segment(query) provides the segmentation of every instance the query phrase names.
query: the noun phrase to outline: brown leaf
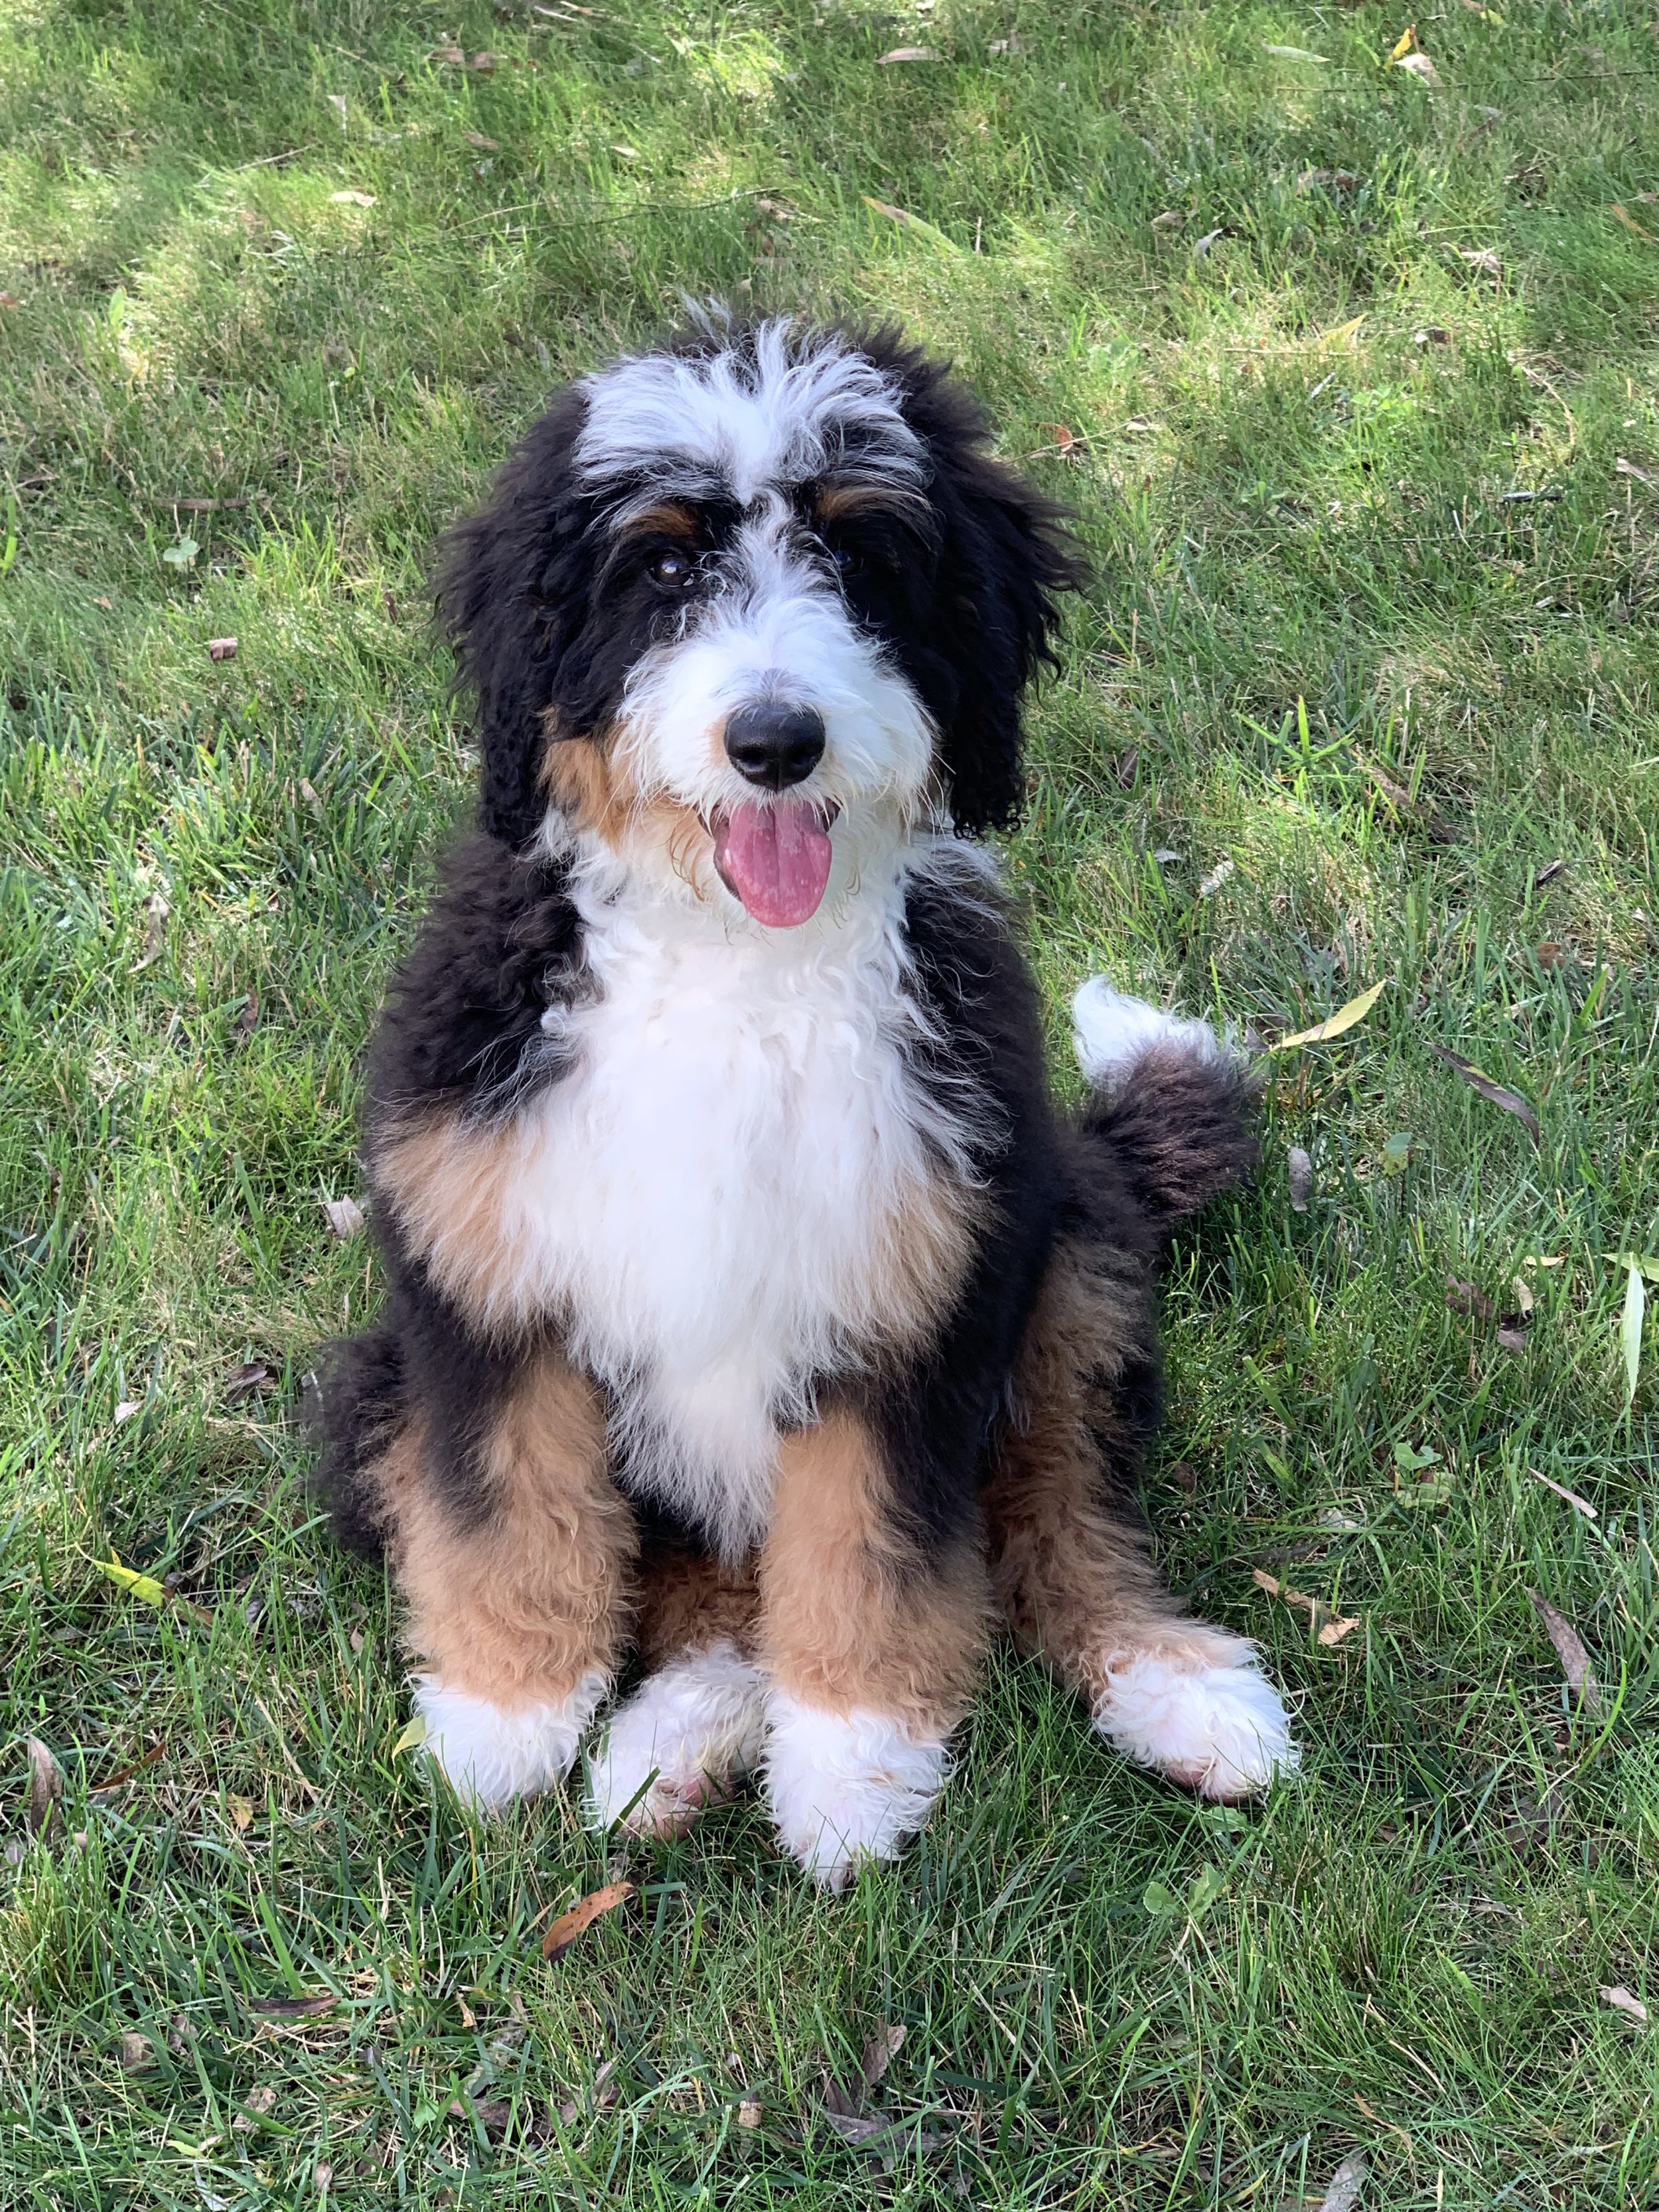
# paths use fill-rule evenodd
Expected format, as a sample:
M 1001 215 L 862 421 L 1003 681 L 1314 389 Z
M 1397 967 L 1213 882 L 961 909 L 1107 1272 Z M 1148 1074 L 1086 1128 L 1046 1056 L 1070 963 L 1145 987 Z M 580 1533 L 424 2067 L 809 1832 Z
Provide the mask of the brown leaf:
M 335 2009 L 342 2000 L 331 1992 L 303 1996 L 283 1996 L 253 1999 L 248 2008 L 260 2017 L 274 2019 L 306 2018 L 318 2016 Z
M 1496 1310 L 1492 1302 L 1473 1283 L 1449 1275 L 1446 1278 L 1445 1303 L 1454 1311 L 1488 1322 L 1492 1320 Z
M 1431 1039 L 1428 1049 L 1457 1073 L 1482 1097 L 1515 1116 L 1525 1128 L 1535 1145 L 1541 1149 L 1541 1130 L 1536 1113 L 1528 1101 L 1515 1091 L 1493 1080 L 1461 1054 Z
M 1538 871 L 1534 878 L 1534 890 L 1542 887 L 1551 882 L 1566 868 L 1568 862 L 1565 858 L 1559 858 L 1547 862 L 1544 867 Z
M 250 988 L 237 1019 L 236 1028 L 243 1037 L 250 1036 L 258 1026 L 259 1016 L 259 1000 L 257 989 Z
M 1194 1494 L 1197 1487 L 1197 1476 L 1194 1469 L 1186 1462 L 1177 1462 L 1166 1470 L 1166 1478 L 1171 1484 L 1190 1494 Z
M 1598 1995 L 1604 2004 L 1644 2024 L 1649 2019 L 1648 2008 L 1626 1988 L 1621 1985 L 1598 1985 Z
M 159 1760 L 165 1755 L 167 1745 L 164 1738 L 152 1747 L 139 1758 L 91 1787 L 90 1795 L 100 1796 L 112 1792 L 124 1785 L 139 1773 Z
M 1169 230 L 1176 228 L 1183 225 L 1186 219 L 1184 211 L 1175 210 L 1165 210 L 1152 219 L 1152 228 L 1155 230 Z
M 739 2101 L 737 2110 L 737 2120 L 738 2127 L 749 2131 L 761 2127 L 763 2118 L 763 2106 L 759 2100 L 745 2099 Z
M 1601 1711 L 1600 1693 L 1585 1647 L 1576 1629 L 1554 1606 L 1535 1590 L 1527 1592 L 1541 1620 L 1559 1660 L 1569 1687 L 1577 1695 L 1586 1712 L 1594 1716 Z
M 489 137 L 471 131 L 465 131 L 462 134 L 466 143 L 479 150 L 489 152 L 499 150 L 499 143 Z
M 1317 2212 L 1353 2212 L 1359 2203 L 1367 2175 L 1366 2161 L 1362 2153 L 1353 2152 L 1344 2159 L 1334 2173 L 1317 2209 Z
M 1547 971 L 1555 969 L 1565 964 L 1564 949 L 1559 941 L 1543 940 L 1534 947 L 1534 957 L 1540 967 Z
M 1310 1153 L 1299 1146 L 1291 1146 L 1287 1153 L 1287 1176 L 1290 1203 L 1293 1211 L 1304 1213 L 1308 1211 L 1313 1185 L 1313 1165 Z
M 839 2112 L 827 2109 L 823 2116 L 831 2130 L 845 2142 L 854 2146 L 865 2145 L 885 2133 L 889 2124 L 882 2116 Z
M 447 65 L 465 65 L 465 56 L 459 46 L 444 45 L 431 50 L 428 59 Z
M 550 1960 L 558 1958 L 598 1919 L 618 1907 L 635 1893 L 635 1884 L 624 1881 L 606 1884 L 592 1892 L 558 1917 L 549 1926 L 543 1941 L 543 1956 Z
M 1123 788 L 1133 788 L 1137 778 L 1139 759 L 1139 747 L 1132 744 L 1120 753 L 1115 765 L 1115 777 Z
M 1598 1510 L 1595 1506 L 1574 1492 L 1537 1470 L 1529 1468 L 1528 1472 L 1533 1480 L 1554 1492 L 1583 1515 L 1593 1522 L 1599 1518 Z
M 1504 274 L 1504 264 L 1500 256 L 1492 249 L 1458 248 L 1458 254 L 1476 275 L 1484 276 L 1494 283 L 1500 282 Z
M 488 50 L 474 52 L 469 65 L 475 72 L 487 75 L 494 73 L 500 64 L 502 58 L 497 53 Z
M 1321 1644 L 1328 1648 L 1335 1646 L 1362 1623 L 1360 1617 L 1338 1616 L 1322 1600 L 1281 1584 L 1277 1578 L 1260 1567 L 1251 1569 L 1254 1583 L 1267 1594 L 1306 1612 Z
M 244 1832 L 251 1826 L 254 1815 L 254 1808 L 249 1800 L 238 1796 L 231 1796 L 228 1802 L 233 1821 L 239 1833 Z
M 446 2116 L 467 2121 L 475 2116 L 488 2141 L 499 2142 L 507 2134 L 514 2110 L 509 2100 L 503 2099 L 465 2101 L 456 2097 L 448 2106 Z
M 157 2062 L 154 2044 L 149 2037 L 136 2032 L 128 2032 L 122 2035 L 120 2042 L 119 2063 L 123 2070 L 130 2072 L 142 2072 L 152 2069 Z
M 364 1216 L 356 1201 L 349 1196 L 323 1200 L 330 1231 L 337 1241 L 345 1242 L 360 1233 L 365 1226 Z
M 902 2025 L 888 2024 L 866 2041 L 862 2055 L 861 2068 L 866 2089 L 874 2089 L 884 2077 L 891 2060 L 905 2041 L 906 2029 Z
M 1620 203 L 1612 203 L 1609 210 L 1619 222 L 1625 228 L 1649 242 L 1659 243 L 1654 235 L 1634 220 Z
M 1045 423 L 1039 426 L 1052 435 L 1055 447 L 1061 458 L 1071 458 L 1077 450 L 1079 441 L 1076 434 L 1066 425 L 1059 423 Z
M 0 290 L 0 309 L 7 309 L 15 307 L 21 304 L 21 297 L 7 290 Z
M 878 58 L 877 66 L 884 66 L 896 63 L 932 62 L 940 59 L 938 51 L 922 46 L 903 46 L 892 49 Z
M 260 2084 L 250 2088 L 243 2100 L 244 2110 L 237 2114 L 232 2122 L 233 2131 L 246 2131 L 254 2124 L 256 2120 L 270 2114 L 275 2107 L 276 2094 L 275 2086 L 269 2084 Z
M 207 647 L 210 659 L 216 663 L 233 659 L 238 653 L 238 640 L 234 635 L 208 640 Z
M 61 1804 L 64 1787 L 63 1775 L 50 1748 L 40 1740 L 32 1735 L 27 1740 L 31 1776 L 26 1815 L 29 1834 L 54 1849 L 61 1840 L 64 1826 Z
M 1449 344 L 1452 341 L 1452 332 L 1443 325 L 1427 325 L 1413 332 L 1413 343 L 1419 347 Z
M 267 1384 L 275 1379 L 275 1371 L 266 1361 L 261 1358 L 254 1358 L 238 1366 L 227 1376 L 223 1387 L 224 1395 L 229 1402 L 235 1403 L 260 1394 Z

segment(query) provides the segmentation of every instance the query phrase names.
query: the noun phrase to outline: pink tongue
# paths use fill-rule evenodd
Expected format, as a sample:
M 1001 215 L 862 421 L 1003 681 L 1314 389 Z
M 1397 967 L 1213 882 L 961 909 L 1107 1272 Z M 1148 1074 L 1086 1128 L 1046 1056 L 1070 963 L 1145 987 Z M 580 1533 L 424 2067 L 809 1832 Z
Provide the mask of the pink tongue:
M 715 830 L 714 860 L 723 880 L 756 920 L 769 927 L 788 927 L 804 923 L 816 912 L 824 895 L 832 860 L 831 841 L 813 805 L 786 801 L 767 807 L 748 801 L 733 809 Z

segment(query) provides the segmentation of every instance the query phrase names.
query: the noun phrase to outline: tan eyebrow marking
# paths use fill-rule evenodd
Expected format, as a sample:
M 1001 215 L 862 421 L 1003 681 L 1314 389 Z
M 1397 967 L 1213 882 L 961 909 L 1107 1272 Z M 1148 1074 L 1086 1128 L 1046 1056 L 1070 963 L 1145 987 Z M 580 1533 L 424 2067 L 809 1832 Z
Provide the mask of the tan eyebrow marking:
M 692 509 L 677 501 L 665 501 L 627 516 L 620 526 L 618 534 L 624 537 L 665 534 L 693 539 L 698 535 L 698 518 Z
M 814 489 L 812 503 L 815 520 L 822 523 L 861 514 L 881 514 L 902 517 L 915 515 L 926 504 L 913 492 L 861 481 L 837 482 L 832 480 L 818 483 Z

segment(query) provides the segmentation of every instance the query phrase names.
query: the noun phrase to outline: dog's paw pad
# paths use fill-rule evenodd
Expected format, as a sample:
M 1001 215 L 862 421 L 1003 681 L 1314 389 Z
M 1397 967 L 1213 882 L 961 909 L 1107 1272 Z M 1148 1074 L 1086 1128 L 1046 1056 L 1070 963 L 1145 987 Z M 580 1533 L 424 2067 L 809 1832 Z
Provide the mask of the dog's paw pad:
M 1193 1664 L 1153 1653 L 1143 1653 L 1111 1671 L 1095 1711 L 1095 1724 L 1123 1753 L 1208 1798 L 1229 1802 L 1251 1795 L 1296 1772 L 1301 1755 L 1291 1735 L 1289 1717 L 1278 1691 L 1249 1655 L 1229 1663 Z
M 611 1719 L 591 1759 L 587 1808 L 592 1824 L 605 1828 L 619 1822 L 629 1833 L 670 1835 L 682 1832 L 707 1804 L 724 1801 L 759 1762 L 765 1727 L 764 1682 L 758 1668 L 724 1641 L 672 1663 L 649 1677 Z
M 765 1761 L 767 1794 L 781 1841 L 802 1866 L 826 1887 L 840 1890 L 860 1859 L 884 1861 L 896 1856 L 904 1840 L 924 1825 L 945 1778 L 947 1752 L 943 1741 L 915 1739 L 887 1716 L 864 1709 L 837 1716 L 774 1690 L 768 1703 L 771 1729 Z

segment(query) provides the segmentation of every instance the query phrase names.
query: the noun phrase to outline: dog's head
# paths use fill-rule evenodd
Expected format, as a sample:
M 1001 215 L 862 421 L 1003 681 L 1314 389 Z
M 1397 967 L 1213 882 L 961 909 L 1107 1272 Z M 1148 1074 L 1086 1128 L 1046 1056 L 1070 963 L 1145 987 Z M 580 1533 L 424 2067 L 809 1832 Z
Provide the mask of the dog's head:
M 501 471 L 484 508 L 451 533 L 440 580 L 440 607 L 479 702 L 484 827 L 516 846 L 553 823 L 586 835 L 678 894 L 737 901 L 763 925 L 791 927 L 816 912 L 834 870 L 847 882 L 932 815 L 972 832 L 1011 819 L 1021 796 L 1020 699 L 1055 621 L 1054 594 L 1079 579 L 1057 508 L 989 452 L 979 404 L 944 368 L 888 331 L 867 337 L 777 320 L 739 330 L 710 323 L 673 347 L 622 360 L 562 394 Z

